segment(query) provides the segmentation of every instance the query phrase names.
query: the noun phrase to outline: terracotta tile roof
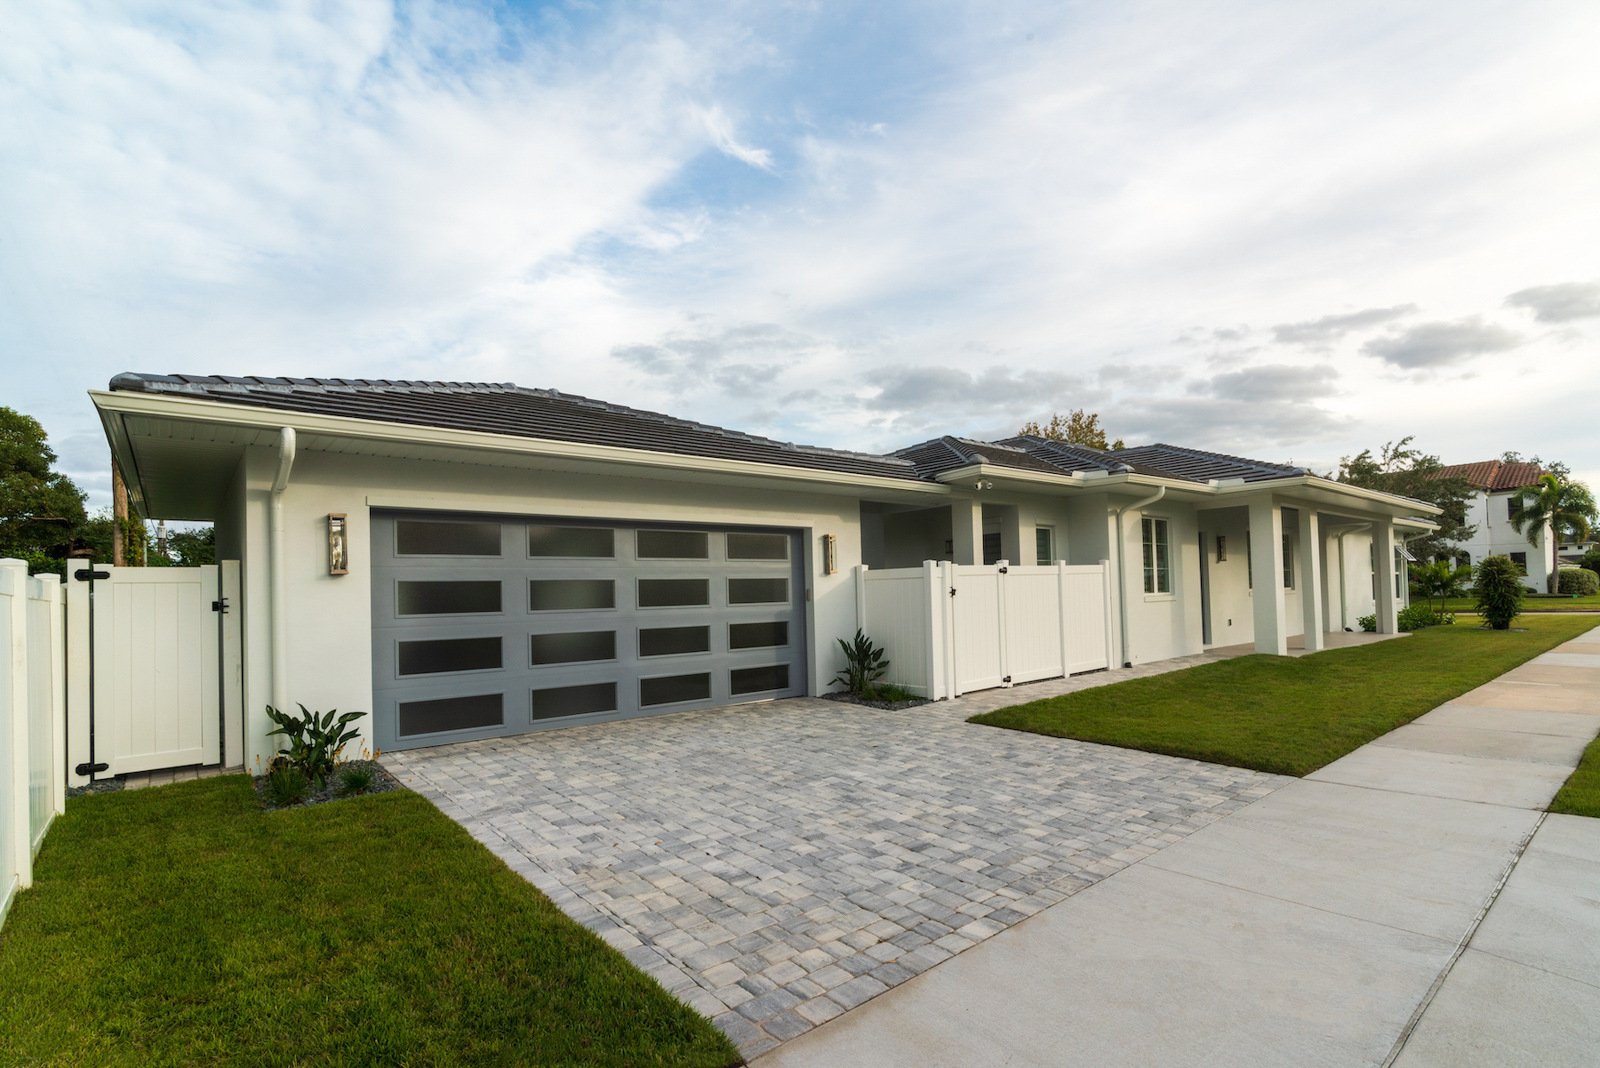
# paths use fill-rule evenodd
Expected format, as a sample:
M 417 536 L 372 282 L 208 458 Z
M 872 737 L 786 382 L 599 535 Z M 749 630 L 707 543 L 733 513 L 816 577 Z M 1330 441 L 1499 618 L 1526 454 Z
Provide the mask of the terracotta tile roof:
M 1520 489 L 1535 484 L 1544 471 L 1537 463 L 1510 463 L 1500 460 L 1488 460 L 1478 462 L 1445 466 L 1436 473 L 1437 478 L 1459 477 L 1475 488 L 1494 492 Z

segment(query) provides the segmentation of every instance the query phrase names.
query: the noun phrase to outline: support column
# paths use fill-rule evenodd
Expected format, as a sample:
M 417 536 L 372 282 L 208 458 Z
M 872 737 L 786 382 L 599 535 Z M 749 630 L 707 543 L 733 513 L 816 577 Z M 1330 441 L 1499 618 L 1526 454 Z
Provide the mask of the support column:
M 1287 655 L 1286 606 L 1283 585 L 1282 512 L 1276 501 L 1270 498 L 1249 503 L 1249 517 L 1254 638 L 1255 652 L 1277 655 Z
M 974 565 L 983 563 L 983 508 L 979 501 L 971 499 L 959 499 L 951 502 L 952 550 L 953 563 L 964 565 Z
M 1000 525 L 1002 551 L 1001 558 L 1013 564 L 1030 565 L 1036 563 L 1036 546 L 1031 539 L 1031 526 L 1028 530 L 1030 536 L 1027 540 L 1023 538 L 1022 510 L 1016 505 L 989 506 L 989 513 L 998 517 Z
M 1375 560 L 1377 596 L 1376 601 L 1377 632 L 1381 634 L 1398 634 L 1396 583 L 1395 573 L 1396 541 L 1393 524 L 1387 521 L 1380 520 L 1374 523 L 1373 538 L 1376 551 Z
M 1323 546 L 1317 513 L 1311 506 L 1303 505 L 1298 510 L 1298 533 L 1302 563 L 1300 577 L 1305 649 L 1309 652 L 1325 649 L 1323 601 Z

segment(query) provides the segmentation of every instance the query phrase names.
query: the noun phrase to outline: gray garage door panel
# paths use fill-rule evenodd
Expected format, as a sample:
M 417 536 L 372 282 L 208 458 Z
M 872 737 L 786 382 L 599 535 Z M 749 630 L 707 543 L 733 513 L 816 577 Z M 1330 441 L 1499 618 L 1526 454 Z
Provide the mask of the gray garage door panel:
M 796 531 L 721 527 L 633 526 L 612 523 L 418 513 L 374 513 L 372 528 L 375 729 L 381 749 L 395 749 L 805 693 L 803 546 Z

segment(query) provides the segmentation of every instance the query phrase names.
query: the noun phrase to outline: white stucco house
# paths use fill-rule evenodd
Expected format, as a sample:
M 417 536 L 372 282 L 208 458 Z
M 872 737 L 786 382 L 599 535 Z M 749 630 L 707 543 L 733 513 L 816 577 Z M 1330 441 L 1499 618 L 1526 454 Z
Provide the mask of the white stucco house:
M 388 750 L 759 699 L 825 693 L 842 663 L 834 641 L 857 630 L 866 573 L 944 566 L 1102 568 L 1105 604 L 1083 605 L 1108 619 L 1106 663 L 1137 664 L 1240 643 L 1281 655 L 1292 640 L 1313 650 L 1369 613 L 1390 633 L 1405 590 L 1399 563 L 1405 539 L 1432 529 L 1428 504 L 1338 483 L 1301 469 L 1163 444 L 1106 452 L 1024 437 L 989 443 L 946 436 L 883 455 L 803 447 L 546 390 L 491 384 L 124 374 L 91 395 L 139 513 L 151 518 L 215 522 L 219 558 L 241 561 L 243 701 L 226 728 L 226 763 L 248 763 L 271 753 L 265 705 L 369 710 L 366 742 Z
M 1490 460 L 1445 466 L 1436 475 L 1441 478 L 1461 478 L 1475 490 L 1468 502 L 1465 522 L 1475 528 L 1470 540 L 1456 544 L 1456 562 L 1474 565 L 1489 555 L 1505 555 L 1524 568 L 1524 586 L 1535 592 L 1545 592 L 1550 574 L 1556 566 L 1556 549 L 1548 523 L 1534 531 L 1535 541 L 1530 543 L 1528 527 L 1519 532 L 1512 524 L 1517 491 L 1535 485 L 1544 471 L 1536 464 Z

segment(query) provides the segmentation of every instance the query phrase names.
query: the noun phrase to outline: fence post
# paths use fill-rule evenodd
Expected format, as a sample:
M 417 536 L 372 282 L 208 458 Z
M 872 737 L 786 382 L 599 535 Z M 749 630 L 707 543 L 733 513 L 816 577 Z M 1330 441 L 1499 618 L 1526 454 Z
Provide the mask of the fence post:
M 1069 627 L 1070 616 L 1068 590 L 1069 585 L 1066 561 L 1058 561 L 1056 565 L 1058 592 L 1058 603 L 1060 626 L 1060 647 L 1062 663 L 1062 676 L 1066 677 L 1071 675 L 1071 667 Z
M 996 578 L 996 603 L 997 627 L 999 634 L 999 668 L 1001 679 L 1000 687 L 1009 687 L 1013 685 L 1011 678 L 1007 619 L 1008 615 L 1007 580 L 1010 563 L 1006 560 L 1000 560 L 997 565 Z
M 7 614 L 9 639 L 0 654 L 6 658 L 7 671 L 1 680 L 6 692 L 0 695 L 0 707 L 6 708 L 9 721 L 1 724 L 6 727 L 4 741 L 11 751 L 0 758 L 7 761 L 8 769 L 3 817 L 7 820 L 11 855 L 0 859 L 8 873 L 15 873 L 17 890 L 25 889 L 32 884 L 32 863 L 29 790 L 30 784 L 28 632 L 27 608 L 28 578 L 26 562 L 14 559 L 0 560 L 0 594 L 7 595 L 0 606 Z
M 855 578 L 856 604 L 858 629 L 865 633 L 868 629 L 866 584 L 867 580 L 868 565 L 863 563 L 856 566 L 855 571 Z
M 923 585 L 924 632 L 928 673 L 927 686 L 929 700 L 937 700 L 947 696 L 945 691 L 944 644 L 942 639 L 943 621 L 942 615 L 943 599 L 940 587 L 937 562 L 929 560 L 922 563 Z
M 54 575 L 42 575 L 37 578 L 44 584 L 49 622 L 50 654 L 51 805 L 56 816 L 64 814 L 67 788 L 66 719 L 66 680 L 64 589 L 61 577 Z
M 89 614 L 90 583 L 75 580 L 77 572 L 96 570 L 92 560 L 69 560 L 65 584 L 65 621 L 66 643 L 65 668 L 67 711 L 66 734 L 67 750 L 64 770 L 68 786 L 80 786 L 88 784 L 88 776 L 75 773 L 76 766 L 89 762 L 89 712 L 91 697 L 89 692 L 90 666 L 88 653 L 90 637 Z
M 954 563 L 944 560 L 940 563 L 941 577 L 939 596 L 943 604 L 942 640 L 944 647 L 944 659 L 946 675 L 946 694 L 952 698 L 960 696 L 955 653 L 955 611 L 951 601 L 954 594 Z

